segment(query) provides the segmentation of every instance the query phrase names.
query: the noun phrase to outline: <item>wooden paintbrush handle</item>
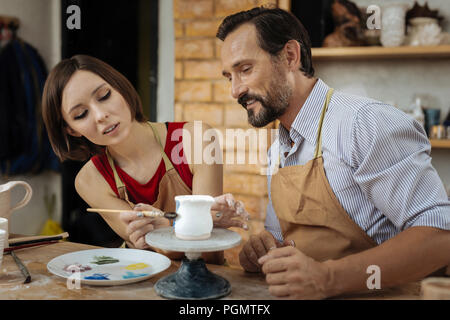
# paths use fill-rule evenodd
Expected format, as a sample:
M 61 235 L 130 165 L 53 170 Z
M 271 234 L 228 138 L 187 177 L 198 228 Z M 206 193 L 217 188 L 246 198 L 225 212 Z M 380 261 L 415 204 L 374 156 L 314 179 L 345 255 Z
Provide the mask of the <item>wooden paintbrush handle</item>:
M 56 240 L 51 240 L 53 241 L 48 241 L 36 243 L 20 245 L 19 246 L 9 247 L 4 249 L 4 254 L 6 254 L 12 252 L 12 251 L 21 249 L 28 248 L 32 247 L 45 245 L 58 243 L 60 241 Z
M 131 212 L 135 213 L 139 216 L 152 217 L 164 217 L 168 219 L 174 219 L 178 216 L 176 212 L 172 212 L 152 211 L 144 211 L 124 210 L 110 209 L 92 208 L 88 208 L 87 210 L 88 212 L 107 213 L 112 213 Z
M 158 211 L 143 211 L 125 210 L 110 209 L 92 208 L 88 208 L 87 210 L 88 212 L 107 213 L 115 213 L 128 212 L 132 212 L 142 216 L 149 217 L 164 217 L 164 212 Z
M 47 241 L 55 239 L 64 239 L 68 237 L 70 235 L 66 232 L 60 234 L 51 236 L 29 236 L 17 238 L 13 238 L 8 241 L 10 245 L 22 242 L 26 242 L 38 240 L 47 240 Z

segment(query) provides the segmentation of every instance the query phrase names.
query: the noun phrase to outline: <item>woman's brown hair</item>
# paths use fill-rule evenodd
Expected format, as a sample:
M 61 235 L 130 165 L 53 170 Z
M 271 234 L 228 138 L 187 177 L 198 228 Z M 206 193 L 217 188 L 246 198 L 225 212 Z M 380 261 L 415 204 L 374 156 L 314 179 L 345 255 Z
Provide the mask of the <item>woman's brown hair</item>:
M 62 116 L 62 100 L 63 90 L 74 73 L 79 70 L 89 71 L 101 77 L 123 96 L 130 109 L 132 118 L 139 122 L 143 122 L 147 121 L 143 113 L 141 100 L 138 94 L 132 85 L 122 74 L 106 63 L 93 57 L 85 55 L 76 55 L 71 58 L 63 60 L 56 65 L 50 73 L 46 81 L 43 92 L 42 105 L 42 112 L 43 118 L 53 150 L 62 162 L 68 159 L 82 161 L 89 159 L 90 157 L 103 151 L 104 147 L 95 144 L 83 137 L 76 137 L 69 135 L 66 129 L 67 125 Z

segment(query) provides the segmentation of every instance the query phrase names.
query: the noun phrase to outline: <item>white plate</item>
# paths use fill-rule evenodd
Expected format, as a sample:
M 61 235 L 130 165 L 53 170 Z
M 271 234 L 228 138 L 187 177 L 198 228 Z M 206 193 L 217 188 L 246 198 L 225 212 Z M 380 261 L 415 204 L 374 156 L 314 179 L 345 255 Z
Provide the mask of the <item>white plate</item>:
M 105 248 L 79 251 L 66 254 L 57 257 L 53 259 L 47 264 L 47 268 L 51 273 L 64 278 L 79 279 L 81 284 L 102 286 L 121 285 L 142 281 L 151 277 L 167 269 L 171 264 L 170 259 L 161 254 L 149 251 L 133 249 Z

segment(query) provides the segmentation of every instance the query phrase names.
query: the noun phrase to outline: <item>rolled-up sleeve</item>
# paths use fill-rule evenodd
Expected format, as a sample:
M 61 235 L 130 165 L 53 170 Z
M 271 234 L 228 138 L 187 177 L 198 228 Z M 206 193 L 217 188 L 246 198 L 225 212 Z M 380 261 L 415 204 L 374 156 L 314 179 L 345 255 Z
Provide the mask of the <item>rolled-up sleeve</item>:
M 437 172 L 432 165 L 430 153 L 431 147 L 423 127 L 411 117 L 391 106 L 380 103 L 371 103 L 357 112 L 352 123 L 351 165 L 354 169 L 354 178 L 367 197 L 400 231 L 413 226 L 427 226 L 450 230 L 450 203 L 443 184 Z

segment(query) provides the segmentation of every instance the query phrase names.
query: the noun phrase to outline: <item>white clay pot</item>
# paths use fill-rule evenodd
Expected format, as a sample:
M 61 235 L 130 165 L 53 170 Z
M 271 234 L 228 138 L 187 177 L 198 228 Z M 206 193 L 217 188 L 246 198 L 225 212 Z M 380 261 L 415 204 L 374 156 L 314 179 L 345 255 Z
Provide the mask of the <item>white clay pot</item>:
M 202 240 L 207 239 L 211 236 L 211 232 L 213 228 L 213 222 L 211 214 L 211 205 L 215 202 L 213 197 L 204 195 L 187 195 L 183 196 L 175 196 L 177 217 L 175 221 L 174 229 L 176 237 L 183 240 Z

